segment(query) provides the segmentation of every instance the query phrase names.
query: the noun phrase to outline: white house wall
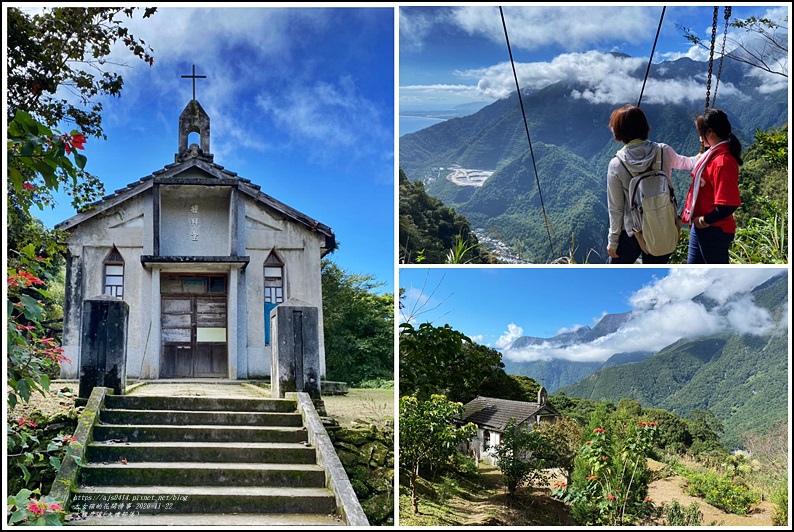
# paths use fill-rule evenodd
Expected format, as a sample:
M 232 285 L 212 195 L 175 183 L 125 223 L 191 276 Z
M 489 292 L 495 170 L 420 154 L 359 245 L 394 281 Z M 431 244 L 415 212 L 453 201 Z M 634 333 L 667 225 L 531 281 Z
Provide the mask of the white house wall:
M 71 287 L 72 294 L 80 300 L 69 302 L 72 306 L 69 318 L 70 326 L 64 333 L 62 344 L 65 356 L 72 362 L 61 364 L 61 374 L 62 378 L 75 378 L 79 377 L 82 300 L 102 295 L 104 282 L 104 261 L 114 245 L 124 260 L 124 299 L 130 307 L 128 326 L 127 374 L 134 377 L 139 376 L 145 333 L 151 321 L 151 314 L 146 311 L 150 306 L 146 298 L 150 293 L 151 277 L 141 265 L 140 256 L 151 252 L 151 242 L 144 235 L 151 235 L 151 192 L 146 192 L 76 226 L 71 232 L 68 249 L 73 261 L 79 262 L 80 272 L 77 281 L 80 285 Z
M 251 258 L 244 275 L 247 287 L 245 297 L 248 311 L 247 330 L 247 377 L 270 375 L 271 347 L 264 344 L 266 318 L 264 311 L 264 262 L 274 248 L 284 264 L 285 299 L 298 299 L 317 307 L 319 312 L 321 373 L 325 374 L 325 358 L 322 331 L 322 293 L 320 269 L 321 247 L 325 242 L 323 234 L 312 232 L 304 226 L 284 219 L 277 213 L 245 197 L 242 202 L 244 206 L 243 238 L 244 254 Z

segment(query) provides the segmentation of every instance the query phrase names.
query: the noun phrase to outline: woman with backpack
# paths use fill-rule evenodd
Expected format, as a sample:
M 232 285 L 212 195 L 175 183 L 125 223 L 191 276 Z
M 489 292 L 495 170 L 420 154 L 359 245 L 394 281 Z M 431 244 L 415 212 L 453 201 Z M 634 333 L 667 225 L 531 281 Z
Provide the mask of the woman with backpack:
M 692 173 L 693 181 L 688 192 L 682 215 L 682 223 L 691 224 L 687 264 L 727 264 L 729 260 L 729 249 L 735 235 L 736 225 L 733 215 L 734 211 L 742 204 L 738 186 L 739 166 L 743 164 L 741 156 L 742 147 L 740 142 L 732 132 L 731 125 L 725 112 L 718 109 L 710 108 L 696 118 L 695 123 L 702 145 L 706 151 L 695 166 Z
M 669 145 L 648 141 L 650 128 L 646 115 L 639 107 L 629 104 L 614 110 L 610 118 L 609 127 L 615 139 L 625 144 L 609 162 L 607 177 L 607 198 L 609 217 L 609 227 L 607 251 L 609 255 L 608 264 L 633 264 L 641 255 L 643 264 L 666 264 L 674 251 L 680 229 L 671 178 L 672 169 L 692 169 L 699 156 L 687 157 L 678 155 Z M 671 245 L 664 246 L 668 251 L 655 255 L 648 252 L 649 246 L 634 233 L 635 221 L 631 211 L 630 185 L 634 176 L 653 169 L 660 170 L 666 177 L 666 182 L 670 187 L 670 193 L 672 200 L 672 216 L 668 215 L 674 227 L 666 227 L 666 235 L 672 235 L 675 240 Z

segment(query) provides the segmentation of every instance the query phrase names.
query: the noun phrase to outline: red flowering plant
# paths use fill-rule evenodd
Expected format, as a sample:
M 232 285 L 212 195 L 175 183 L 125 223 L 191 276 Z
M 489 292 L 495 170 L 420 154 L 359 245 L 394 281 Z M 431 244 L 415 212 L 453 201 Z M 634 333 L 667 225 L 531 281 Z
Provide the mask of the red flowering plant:
M 51 202 L 50 194 L 52 190 L 58 190 L 60 182 L 70 181 L 76 186 L 88 159 L 78 151 L 85 149 L 86 136 L 77 131 L 62 133 L 55 131 L 32 118 L 30 114 L 18 108 L 9 124 L 7 131 L 7 148 L 9 192 L 14 194 L 21 205 L 28 207 L 34 203 L 41 208 Z
M 7 506 L 7 524 L 12 525 L 55 526 L 62 525 L 65 512 L 60 502 L 50 496 L 40 497 L 40 490 L 23 489 L 17 495 L 8 497 Z
M 616 437 L 613 430 L 597 427 L 587 441 L 582 445 L 576 461 L 577 469 L 571 486 L 554 486 L 552 496 L 571 504 L 571 517 L 577 525 L 604 525 L 608 526 L 633 525 L 650 514 L 654 504 L 647 496 L 649 477 L 646 465 L 646 457 L 653 445 L 656 434 L 656 423 L 638 422 L 627 429 L 623 437 Z

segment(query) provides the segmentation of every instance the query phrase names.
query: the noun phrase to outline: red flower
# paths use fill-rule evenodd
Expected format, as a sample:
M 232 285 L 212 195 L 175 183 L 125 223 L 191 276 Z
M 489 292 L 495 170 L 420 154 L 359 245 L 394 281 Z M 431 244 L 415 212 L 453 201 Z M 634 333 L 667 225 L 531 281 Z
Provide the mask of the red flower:
M 600 456 L 601 460 L 606 461 L 608 460 L 608 456 L 601 456 L 601 458 Z
M 607 494 L 606 497 L 608 499 L 611 501 L 614 501 L 616 497 L 611 494 Z
M 592 441 L 587 441 L 586 444 L 590 446 L 592 445 Z
M 77 442 L 77 438 L 75 436 L 71 435 L 65 435 L 62 439 L 63 443 L 69 445 L 73 443 Z
M 649 503 L 651 502 L 651 498 L 647 496 L 646 496 L 643 502 L 645 503 Z
M 39 501 L 36 499 L 32 499 L 28 505 L 27 510 L 33 514 L 38 517 L 43 516 L 46 511 L 49 507 L 49 505 L 43 501 Z
M 22 416 L 18 418 L 17 422 L 19 427 L 29 427 L 33 428 L 37 427 L 37 422 L 36 424 L 33 420 L 23 417 L 25 416 Z
M 66 155 L 70 154 L 72 149 L 77 150 L 84 149 L 84 145 L 86 141 L 85 136 L 81 134 L 77 134 L 71 135 L 66 133 L 61 135 L 61 139 L 64 145 L 64 148 Z
M 596 480 L 598 479 L 597 475 L 591 475 L 586 478 L 587 481 Z
M 23 330 L 30 331 L 35 329 L 36 327 L 32 325 L 27 325 L 17 324 L 16 326 L 17 330 Z
M 32 184 L 28 182 L 24 182 L 26 183 L 23 183 L 23 188 L 27 190 L 33 191 L 36 190 L 36 187 Z
M 45 512 L 49 510 L 55 511 L 63 509 L 62 506 L 56 503 L 48 503 L 44 501 L 39 501 L 36 499 L 32 499 L 26 507 L 28 511 L 34 514 L 34 516 L 39 517 L 44 516 Z
M 597 428 L 592 432 L 597 433 L 604 433 L 606 432 L 605 429 L 601 428 Z

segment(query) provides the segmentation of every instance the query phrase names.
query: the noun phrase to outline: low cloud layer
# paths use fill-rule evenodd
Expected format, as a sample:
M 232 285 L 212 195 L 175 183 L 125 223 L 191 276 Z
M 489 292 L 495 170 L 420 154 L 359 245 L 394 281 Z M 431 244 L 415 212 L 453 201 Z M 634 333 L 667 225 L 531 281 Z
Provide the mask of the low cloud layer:
M 561 54 L 548 62 L 516 63 L 516 73 L 522 90 L 537 90 L 558 82 L 576 84 L 580 87 L 569 92 L 571 97 L 594 103 L 621 104 L 635 99 L 643 82 L 647 59 L 621 56 L 592 50 L 586 52 Z M 646 102 L 668 104 L 694 102 L 702 99 L 705 76 L 695 78 L 667 79 L 649 78 L 646 83 L 644 97 Z M 457 73 L 462 79 L 476 79 L 478 90 L 482 96 L 492 99 L 502 99 L 515 91 L 515 80 L 510 62 L 506 62 L 483 69 L 461 71 Z M 739 93 L 731 83 L 722 82 L 719 89 L 723 95 Z
M 516 74 L 522 89 L 539 89 L 557 82 L 575 82 L 583 86 L 569 93 L 572 98 L 580 98 L 592 103 L 620 104 L 635 100 L 643 81 L 647 57 L 618 57 L 607 52 L 620 52 L 628 46 L 642 44 L 656 31 L 659 19 L 659 8 L 647 6 L 578 7 L 565 6 L 504 7 L 504 15 L 512 50 L 530 52 L 559 50 L 559 55 L 547 62 L 523 62 L 516 60 Z M 408 53 L 423 52 L 427 38 L 439 34 L 459 32 L 500 44 L 505 43 L 504 29 L 498 7 L 418 8 L 400 9 L 400 47 Z M 512 65 L 508 61 L 479 69 L 461 70 L 454 73 L 462 80 L 469 80 L 468 90 L 458 88 L 453 94 L 439 84 L 437 92 L 410 93 L 406 87 L 401 87 L 401 105 L 428 108 L 429 99 L 462 103 L 467 96 L 470 101 L 503 99 L 516 90 Z M 649 77 L 644 92 L 644 102 L 651 104 L 685 104 L 701 101 L 706 78 L 704 73 L 693 78 L 666 80 Z M 774 70 L 788 73 L 788 57 L 757 32 L 729 27 L 726 44 L 727 51 L 769 59 Z M 685 51 L 657 51 L 655 62 L 687 58 L 699 61 L 708 61 L 711 26 L 691 29 L 706 45 L 692 45 Z M 758 77 L 757 91 L 760 95 L 786 89 L 789 78 L 752 68 L 750 75 Z M 761 17 L 783 22 L 788 13 L 786 7 L 770 7 Z M 719 87 L 721 95 L 738 94 L 737 88 L 723 80 Z M 786 28 L 780 28 L 778 38 L 781 42 L 786 43 Z
M 767 310 L 755 305 L 750 291 L 778 273 L 778 269 L 712 269 L 673 269 L 666 277 L 659 279 L 637 291 L 629 300 L 635 313 L 627 323 L 614 333 L 602 337 L 592 342 L 561 348 L 548 342 L 519 349 L 505 349 L 502 354 L 513 361 L 528 361 L 558 359 L 581 361 L 604 361 L 616 353 L 629 352 L 657 352 L 682 338 L 695 339 L 716 334 L 723 331 L 757 335 L 767 334 L 778 328 L 788 330 L 788 314 L 776 322 Z M 510 324 L 508 332 L 500 338 L 500 342 L 517 338 L 514 333 L 523 330 L 518 325 Z M 702 294 L 697 302 L 692 299 Z M 497 348 L 504 349 L 498 342 Z

